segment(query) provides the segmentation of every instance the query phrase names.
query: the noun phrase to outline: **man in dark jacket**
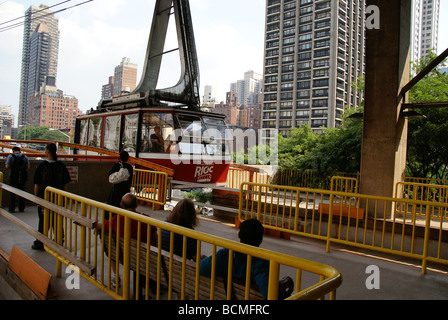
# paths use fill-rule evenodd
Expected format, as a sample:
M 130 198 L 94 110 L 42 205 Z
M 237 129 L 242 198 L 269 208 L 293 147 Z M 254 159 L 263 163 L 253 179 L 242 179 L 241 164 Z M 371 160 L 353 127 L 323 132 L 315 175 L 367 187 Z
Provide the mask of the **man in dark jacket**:
M 28 171 L 30 167 L 30 163 L 28 159 L 25 155 L 21 153 L 21 148 L 17 147 L 12 148 L 13 154 L 7 157 L 5 167 L 10 170 L 9 181 L 10 186 L 14 187 L 23 191 L 25 190 L 25 186 L 28 179 Z M 9 212 L 12 213 L 15 211 L 16 203 L 16 194 L 12 193 L 10 195 Z M 25 208 L 25 199 L 19 197 L 19 211 L 23 212 Z
M 50 143 L 45 147 L 45 152 L 47 159 L 39 164 L 34 175 L 34 194 L 43 199 L 45 195 L 45 190 L 48 186 L 62 190 L 66 190 L 66 185 L 70 183 L 71 181 L 70 175 L 64 163 L 58 160 L 57 153 L 57 148 L 54 143 Z M 38 230 L 40 233 L 44 233 L 44 214 L 42 209 L 39 205 L 38 209 L 39 221 Z M 44 250 L 42 242 L 36 240 L 32 246 L 32 249 L 37 250 Z

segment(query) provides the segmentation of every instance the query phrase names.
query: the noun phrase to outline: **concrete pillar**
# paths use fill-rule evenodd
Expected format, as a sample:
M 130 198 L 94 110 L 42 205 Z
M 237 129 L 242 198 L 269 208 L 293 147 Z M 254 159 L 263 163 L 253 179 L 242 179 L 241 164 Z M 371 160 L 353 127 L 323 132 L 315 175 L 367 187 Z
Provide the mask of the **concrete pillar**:
M 380 18 L 380 28 L 367 30 L 367 40 L 366 67 L 364 124 L 361 167 L 360 193 L 365 194 L 390 197 L 394 195 L 395 182 L 403 181 L 405 174 L 407 147 L 407 119 L 400 117 L 401 105 L 408 99 L 400 97 L 401 88 L 409 82 L 410 78 L 411 13 L 412 11 L 411 0 L 367 0 L 367 6 L 374 5 L 379 8 Z

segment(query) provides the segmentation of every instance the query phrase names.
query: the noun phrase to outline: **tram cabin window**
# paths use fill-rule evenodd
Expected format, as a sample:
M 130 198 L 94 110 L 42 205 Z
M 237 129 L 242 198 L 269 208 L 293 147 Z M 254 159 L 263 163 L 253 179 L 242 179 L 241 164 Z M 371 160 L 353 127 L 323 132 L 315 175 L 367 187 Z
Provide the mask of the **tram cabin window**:
M 93 147 L 97 147 L 97 148 L 101 147 L 101 136 L 102 118 L 91 118 L 89 122 L 88 137 L 87 145 Z
M 104 143 L 104 148 L 108 150 L 115 151 L 119 151 L 120 141 L 121 119 L 121 115 L 116 115 L 114 116 L 109 116 L 105 118 L 105 122 Z
M 142 126 L 140 152 L 147 153 L 147 152 L 156 153 L 165 153 L 169 151 L 171 146 L 174 135 L 174 125 L 173 118 L 172 114 L 168 113 L 143 113 Z
M 123 151 L 127 151 L 131 153 L 132 153 L 136 152 L 137 148 L 137 139 L 138 123 L 139 117 L 138 113 L 134 113 L 130 114 L 125 114 L 124 119 L 125 123 L 124 124 L 123 139 L 122 144 L 123 142 Z
M 87 145 L 88 135 L 88 127 L 89 119 L 85 119 L 80 121 L 80 128 L 79 143 L 84 146 Z

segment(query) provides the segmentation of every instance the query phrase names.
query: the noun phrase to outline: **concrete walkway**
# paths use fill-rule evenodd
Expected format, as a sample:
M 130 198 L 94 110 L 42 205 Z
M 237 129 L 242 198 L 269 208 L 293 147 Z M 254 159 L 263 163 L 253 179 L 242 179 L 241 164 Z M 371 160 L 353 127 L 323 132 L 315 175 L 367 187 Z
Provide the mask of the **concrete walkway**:
M 331 253 L 326 253 L 324 243 L 294 236 L 287 240 L 266 236 L 261 247 L 270 250 L 287 254 L 333 266 L 343 274 L 343 283 L 337 291 L 337 300 L 448 300 L 448 267 L 438 266 L 430 266 L 427 275 L 421 275 L 420 261 L 396 261 L 396 257 L 380 257 L 378 253 L 372 252 L 365 253 L 355 252 L 350 248 L 344 248 L 333 245 Z M 55 259 L 47 253 L 32 250 L 31 246 L 34 239 L 21 229 L 4 218 L 0 216 L 0 248 L 9 254 L 13 246 L 17 247 L 39 264 L 51 274 L 55 276 L 56 263 Z M 53 277 L 51 284 L 56 300 L 111 300 L 109 296 L 83 279 L 81 283 L 81 290 L 68 290 L 64 284 L 68 275 L 63 273 L 63 277 L 60 279 Z M 197 230 L 232 240 L 238 241 L 237 230 L 233 225 L 220 222 L 212 218 L 202 218 Z M 379 289 L 367 290 L 366 281 L 370 275 L 366 273 L 367 268 L 372 265 L 377 266 L 380 274 Z M 37 229 L 37 209 L 29 206 L 24 213 L 15 213 L 15 216 L 31 226 Z M 19 299 L 6 286 L 0 277 L 0 299 Z M 156 219 L 165 220 L 166 213 L 159 211 L 153 212 L 146 208 L 140 206 L 138 210 L 147 213 Z

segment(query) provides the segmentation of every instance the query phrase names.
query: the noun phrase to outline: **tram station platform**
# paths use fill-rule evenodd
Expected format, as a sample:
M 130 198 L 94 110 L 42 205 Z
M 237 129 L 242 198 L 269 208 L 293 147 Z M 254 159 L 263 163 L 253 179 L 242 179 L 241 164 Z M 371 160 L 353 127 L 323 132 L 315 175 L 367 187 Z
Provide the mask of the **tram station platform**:
M 399 257 L 381 256 L 376 252 L 356 252 L 351 248 L 333 245 L 330 253 L 325 253 L 325 243 L 295 236 L 287 240 L 265 235 L 262 248 L 287 254 L 329 265 L 339 270 L 343 277 L 343 282 L 337 291 L 336 300 L 448 300 L 448 267 L 444 269 L 441 265 L 429 266 L 426 276 L 421 274 L 421 266 L 418 261 L 406 260 Z M 55 258 L 45 252 L 31 250 L 34 239 L 23 230 L 4 218 L 0 216 L 0 249 L 8 253 L 16 246 L 53 276 L 51 281 L 52 299 L 57 300 L 113 300 L 109 296 L 85 280 L 81 278 L 80 290 L 67 290 L 65 283 L 69 275 L 65 273 L 64 265 L 62 278 L 55 278 L 56 268 Z M 234 225 L 219 221 L 212 216 L 201 218 L 197 230 L 228 239 L 238 241 L 238 231 Z M 27 224 L 37 229 L 38 219 L 36 207 L 27 207 L 24 213 L 17 213 L 13 214 Z M 379 273 L 379 289 L 369 290 L 366 286 L 366 281 L 371 274 L 365 271 L 372 265 L 378 267 Z M 9 287 L 0 277 L 0 300 L 21 300 Z M 146 207 L 139 206 L 138 211 L 145 213 L 156 219 L 165 220 L 168 213 L 161 211 L 153 211 Z

